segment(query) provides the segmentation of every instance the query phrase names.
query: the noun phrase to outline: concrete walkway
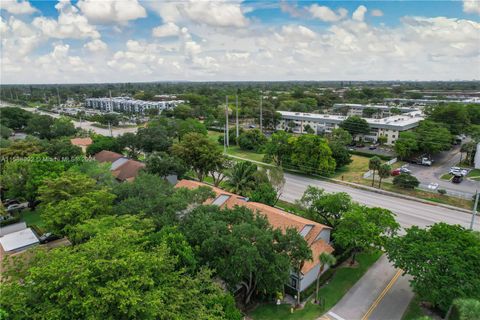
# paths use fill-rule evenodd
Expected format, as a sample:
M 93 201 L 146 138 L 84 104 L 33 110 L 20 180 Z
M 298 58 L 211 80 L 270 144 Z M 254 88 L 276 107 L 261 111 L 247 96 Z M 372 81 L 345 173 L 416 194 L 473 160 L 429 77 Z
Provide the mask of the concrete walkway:
M 408 280 L 409 278 L 401 275 L 402 271 L 394 268 L 390 263 L 384 254 L 347 293 L 327 314 L 319 319 L 352 320 L 365 320 L 369 319 L 374 320 L 400 320 L 409 303 L 413 297 L 413 293 L 410 288 Z

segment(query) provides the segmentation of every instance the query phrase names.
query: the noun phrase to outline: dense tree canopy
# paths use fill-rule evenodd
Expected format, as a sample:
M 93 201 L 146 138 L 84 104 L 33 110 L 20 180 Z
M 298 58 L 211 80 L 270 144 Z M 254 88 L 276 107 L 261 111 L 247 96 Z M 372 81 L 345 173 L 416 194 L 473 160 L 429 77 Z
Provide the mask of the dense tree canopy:
M 332 156 L 332 152 L 327 144 L 326 140 L 317 135 L 304 134 L 295 139 L 292 144 L 293 146 L 291 160 L 291 165 L 306 173 L 325 175 L 329 175 L 334 172 L 336 164 Z
M 5 107 L 0 109 L 0 123 L 5 126 L 14 130 L 20 130 L 26 126 L 32 114 L 32 113 L 17 107 Z
M 260 151 L 261 148 L 267 143 L 267 139 L 265 135 L 258 129 L 253 129 L 251 130 L 247 130 L 241 133 L 238 139 L 238 143 L 241 149 L 247 150 Z
M 411 282 L 414 292 L 418 294 L 420 298 L 430 302 L 435 306 L 446 312 L 455 298 L 469 298 L 480 299 L 480 263 L 478 258 L 480 254 L 480 238 L 471 231 L 456 225 L 450 225 L 443 223 L 438 223 L 425 230 L 415 226 L 406 230 L 406 236 L 396 237 L 387 242 L 386 247 L 389 259 L 394 263 L 395 267 L 400 268 L 413 277 Z
M 370 128 L 369 125 L 366 120 L 358 116 L 350 116 L 340 124 L 340 127 L 345 130 L 349 132 L 353 137 L 355 137 L 360 134 L 366 134 L 370 132 Z
M 282 165 L 284 161 L 288 161 L 291 156 L 292 146 L 290 142 L 292 141 L 292 136 L 284 131 L 278 131 L 273 133 L 270 138 L 266 144 L 264 149 L 265 151 L 265 161 L 269 162 L 272 161 L 275 165 L 280 166 Z

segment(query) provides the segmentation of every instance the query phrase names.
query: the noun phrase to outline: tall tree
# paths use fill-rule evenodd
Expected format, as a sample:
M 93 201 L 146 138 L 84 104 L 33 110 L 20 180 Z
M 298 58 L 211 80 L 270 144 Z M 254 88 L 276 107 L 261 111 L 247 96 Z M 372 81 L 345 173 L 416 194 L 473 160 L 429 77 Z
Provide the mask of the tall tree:
M 49 139 L 53 137 L 53 132 L 52 134 L 51 128 L 54 122 L 53 118 L 47 115 L 43 115 L 33 114 L 29 119 L 26 126 L 25 131 L 26 133 L 34 135 L 42 139 Z
M 373 172 L 372 181 L 372 187 L 374 186 L 375 178 L 375 174 L 378 169 L 379 171 L 379 169 L 381 165 L 381 160 L 379 157 L 375 156 L 369 159 L 369 169 Z
M 326 140 L 317 135 L 304 134 L 294 140 L 291 159 L 291 164 L 302 171 L 310 174 L 329 175 L 333 173 L 336 165 L 332 156 L 332 152 L 327 144 Z
M 400 132 L 399 137 L 396 141 L 394 147 L 396 154 L 402 159 L 407 159 L 411 157 L 417 153 L 419 149 L 417 134 L 411 131 L 407 131 L 405 132 Z
M 389 236 L 394 235 L 399 228 L 399 224 L 395 220 L 393 213 L 386 209 L 378 208 L 369 208 L 357 205 L 343 215 L 335 232 L 335 242 L 343 248 L 352 251 L 351 265 L 355 263 L 356 254 L 361 251 L 368 250 L 375 248 L 381 249 L 384 245 Z
M 155 152 L 148 155 L 145 162 L 146 164 L 146 171 L 152 174 L 160 175 L 158 176 L 162 177 L 166 177 L 169 175 L 177 175 L 178 178 L 182 178 L 187 171 L 187 167 L 182 160 L 175 156 L 172 156 L 166 153 L 162 152 Z
M 446 313 L 455 298 L 480 298 L 480 266 L 478 258 L 480 254 L 480 237 L 473 232 L 458 225 L 451 225 L 444 223 L 437 223 L 427 229 L 422 229 L 416 226 L 407 229 L 405 235 L 396 237 L 386 243 L 386 248 L 389 259 L 394 263 L 395 267 L 402 269 L 406 273 L 412 276 L 411 285 L 415 293 L 419 295 L 421 299 L 428 301 L 434 306 Z
M 282 165 L 284 161 L 288 160 L 291 155 L 292 147 L 290 143 L 291 139 L 291 135 L 283 131 L 277 131 L 271 135 L 270 140 L 266 143 L 265 148 L 265 161 L 269 162 L 272 161 L 275 165 L 280 166 Z
M 351 144 L 353 139 L 351 134 L 346 130 L 340 127 L 339 128 L 333 129 L 331 134 L 329 138 L 329 141 L 335 143 L 339 143 L 345 146 L 349 145 Z
M 5 107 L 0 109 L 0 123 L 5 126 L 14 130 L 21 130 L 27 126 L 28 120 L 32 117 L 32 113 L 17 107 Z
M 118 140 L 118 144 L 123 148 L 127 150 L 127 153 L 130 158 L 137 159 L 139 155 L 141 147 L 142 147 L 140 139 L 135 135 L 137 134 L 127 132 L 117 138 Z
M 257 172 L 257 166 L 250 162 L 245 161 L 241 161 L 236 163 L 226 174 L 227 178 L 226 184 L 229 191 L 242 195 L 246 196 L 250 192 L 255 189 L 256 183 L 255 176 Z
M 215 143 L 211 141 L 204 135 L 195 132 L 186 134 L 180 142 L 176 143 L 172 146 L 172 153 L 183 160 L 196 174 L 197 178 L 201 181 L 203 181 L 210 171 L 216 168 L 216 164 L 223 157 L 221 152 Z
M 323 273 L 325 269 L 326 265 L 328 268 L 336 263 L 336 258 L 331 254 L 326 252 L 322 252 L 319 257 L 320 266 L 319 271 L 317 275 L 316 282 L 316 287 L 315 302 L 319 304 L 319 289 L 320 277 Z
M 364 119 L 358 116 L 350 116 L 340 124 L 340 127 L 347 131 L 352 135 L 354 141 L 358 134 L 367 134 L 370 132 L 370 128 L 368 122 Z
M 379 182 L 379 188 L 381 188 L 382 179 L 388 178 L 391 174 L 392 167 L 389 164 L 385 163 L 379 166 L 381 167 L 378 168 Z

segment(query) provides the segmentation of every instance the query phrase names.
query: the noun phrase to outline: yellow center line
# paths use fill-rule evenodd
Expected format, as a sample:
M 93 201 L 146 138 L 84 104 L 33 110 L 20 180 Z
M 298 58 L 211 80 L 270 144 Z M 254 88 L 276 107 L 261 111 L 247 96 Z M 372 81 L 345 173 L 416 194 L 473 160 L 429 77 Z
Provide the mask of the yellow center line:
M 365 314 L 361 319 L 362 320 L 367 320 L 371 315 L 380 302 L 395 283 L 401 275 L 403 271 L 399 269 L 384 289 L 373 303 Z

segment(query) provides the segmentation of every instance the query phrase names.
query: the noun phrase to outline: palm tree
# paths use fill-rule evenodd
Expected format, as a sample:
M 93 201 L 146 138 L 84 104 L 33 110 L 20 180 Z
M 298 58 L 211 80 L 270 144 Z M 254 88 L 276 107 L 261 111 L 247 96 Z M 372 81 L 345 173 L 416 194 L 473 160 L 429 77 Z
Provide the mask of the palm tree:
M 379 180 L 379 187 L 381 190 L 381 185 L 382 179 L 387 178 L 389 177 L 391 173 L 391 169 L 392 169 L 390 165 L 386 163 L 384 163 L 378 168 Z
M 315 302 L 318 303 L 319 301 L 319 279 L 325 268 L 325 266 L 330 266 L 335 264 L 336 263 L 336 259 L 332 254 L 325 252 L 324 252 L 319 255 L 320 268 L 317 276 L 316 283 L 316 297 Z
M 254 163 L 246 162 L 237 162 L 226 174 L 228 179 L 226 182 L 229 191 L 235 193 L 245 196 L 250 191 L 255 188 L 257 167 Z
M 374 186 L 375 176 L 375 171 L 378 170 L 381 164 L 381 160 L 379 157 L 375 156 L 369 160 L 369 169 L 373 171 L 372 183 L 372 187 Z

